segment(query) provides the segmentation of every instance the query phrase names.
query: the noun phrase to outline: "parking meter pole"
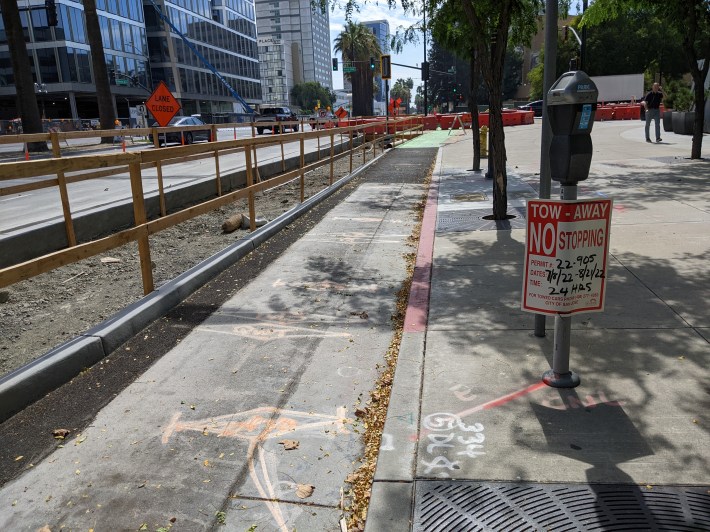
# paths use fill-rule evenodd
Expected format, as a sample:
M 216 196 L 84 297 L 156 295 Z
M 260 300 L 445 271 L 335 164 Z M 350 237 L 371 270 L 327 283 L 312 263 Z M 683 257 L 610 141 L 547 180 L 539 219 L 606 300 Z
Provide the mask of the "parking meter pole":
M 543 374 L 543 380 L 548 386 L 559 388 L 572 388 L 580 385 L 580 377 L 575 373 L 570 371 L 569 365 L 571 338 L 571 316 L 563 316 L 558 313 L 555 318 L 553 357 L 552 369 Z M 561 200 L 573 200 L 577 199 L 577 185 L 561 185 Z
M 593 153 L 591 136 L 598 95 L 598 89 L 592 80 L 582 71 L 564 73 L 552 86 L 546 94 L 545 103 L 547 114 L 544 120 L 550 123 L 552 135 L 549 148 L 550 178 L 561 183 L 561 200 L 577 200 L 577 183 L 588 178 Z M 571 315 L 557 313 L 555 320 L 554 345 L 552 369 L 543 373 L 543 380 L 547 385 L 558 388 L 573 388 L 580 384 L 579 376 L 569 370 L 571 330 Z

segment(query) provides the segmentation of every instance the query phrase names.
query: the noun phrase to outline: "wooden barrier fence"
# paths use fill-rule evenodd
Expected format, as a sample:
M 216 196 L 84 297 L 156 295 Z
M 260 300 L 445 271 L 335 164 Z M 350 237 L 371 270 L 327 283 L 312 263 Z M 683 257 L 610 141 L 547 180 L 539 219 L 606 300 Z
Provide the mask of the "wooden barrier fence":
M 296 179 L 300 179 L 300 200 L 304 202 L 305 174 L 327 164 L 330 165 L 329 185 L 334 183 L 333 162 L 349 155 L 349 173 L 353 170 L 354 136 L 363 132 L 362 152 L 364 165 L 368 146 L 372 147 L 373 159 L 376 155 L 376 144 L 389 135 L 374 130 L 372 123 L 255 138 L 220 141 L 153 150 L 145 150 L 122 153 L 62 157 L 59 142 L 62 135 L 82 135 L 95 132 L 80 132 L 6 136 L 0 138 L 0 143 L 9 137 L 21 137 L 21 142 L 47 141 L 52 143 L 53 158 L 15 162 L 0 163 L 0 182 L 56 175 L 30 183 L 0 188 L 0 195 L 51 187 L 59 187 L 68 247 L 19 264 L 0 269 L 0 289 L 59 267 L 71 264 L 135 241 L 138 245 L 142 278 L 145 295 L 154 290 L 150 253 L 149 236 L 180 223 L 246 197 L 248 203 L 251 232 L 255 230 L 255 194 L 277 187 Z M 127 172 L 129 174 L 133 204 L 134 226 L 111 235 L 84 243 L 76 243 L 67 184 Z M 163 164 L 174 164 L 198 157 L 215 157 L 215 198 L 169 214 L 166 211 L 161 169 Z M 246 171 L 246 187 L 223 195 L 219 171 L 219 155 L 244 151 Z M 282 173 L 263 181 L 259 178 L 256 154 L 259 147 L 271 146 L 281 143 Z M 141 170 L 156 166 L 161 216 L 154 220 L 147 220 Z M 331 143 L 329 158 L 305 165 L 305 140 L 327 136 Z M 411 117 L 389 121 L 395 124 L 393 142 L 422 132 L 422 123 Z M 297 169 L 286 172 L 283 143 L 299 140 L 299 165 Z M 334 151 L 335 135 L 342 136 L 350 137 L 349 148 L 336 155 Z M 169 128 L 152 128 L 150 134 L 157 143 L 156 130 Z M 190 126 L 181 130 L 198 129 L 201 126 Z M 127 131 L 143 133 L 147 131 L 134 129 Z

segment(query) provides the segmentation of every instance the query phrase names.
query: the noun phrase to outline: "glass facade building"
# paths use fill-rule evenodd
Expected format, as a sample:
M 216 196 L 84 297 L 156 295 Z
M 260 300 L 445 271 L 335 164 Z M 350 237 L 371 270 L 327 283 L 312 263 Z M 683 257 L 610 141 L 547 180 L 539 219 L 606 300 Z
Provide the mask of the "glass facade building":
M 382 53 L 385 54 L 389 53 L 389 23 L 385 20 L 378 20 L 376 21 L 370 21 L 362 22 L 363 25 L 372 30 L 379 43 Z M 385 93 L 385 82 L 379 77 L 375 77 L 375 83 L 378 88 L 374 95 L 374 99 L 379 102 L 385 101 L 387 96 Z
M 107 67 L 118 116 L 127 120 L 129 107 L 144 102 L 158 81 L 165 81 L 173 93 L 181 102 L 184 114 L 242 112 L 241 107 L 228 90 L 177 34 L 157 14 L 151 0 L 95 0 Z M 18 6 L 28 48 L 29 61 L 40 95 L 41 113 L 47 118 L 98 118 L 89 42 L 82 2 L 74 0 L 56 0 L 58 26 L 49 27 L 44 0 L 19 0 Z M 252 0 L 156 0 L 155 4 L 247 102 L 255 104 L 261 100 L 254 6 Z M 0 119 L 16 119 L 14 78 L 4 24 L 0 18 Z
M 259 39 L 259 55 L 264 104 L 290 105 L 290 91 L 296 83 L 315 81 L 332 90 L 332 78 L 331 53 L 328 12 L 323 13 L 311 6 L 310 0 L 255 0 Z

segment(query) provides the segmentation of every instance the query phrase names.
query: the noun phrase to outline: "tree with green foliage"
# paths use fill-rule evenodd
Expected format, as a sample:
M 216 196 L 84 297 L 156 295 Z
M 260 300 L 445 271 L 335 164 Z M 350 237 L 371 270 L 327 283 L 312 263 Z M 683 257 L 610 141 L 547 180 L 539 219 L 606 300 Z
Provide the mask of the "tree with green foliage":
M 390 90 L 390 97 L 396 101 L 399 97 L 406 107 L 405 113 L 408 114 L 410 109 L 411 93 L 414 86 L 412 78 L 406 80 L 399 78 L 401 79 L 397 79 Z
M 353 86 L 353 102 L 352 115 L 357 116 L 369 116 L 373 114 L 373 84 L 374 76 L 380 69 L 380 58 L 382 54 L 378 39 L 371 30 L 362 24 L 348 21 L 343 30 L 335 39 L 334 50 L 342 55 L 343 63 L 351 62 L 356 69 L 354 73 L 346 74 Z M 374 70 L 370 68 L 370 58 L 374 59 L 376 68 Z
M 291 101 L 302 109 L 310 112 L 316 109 L 319 102 L 321 108 L 331 107 L 335 101 L 335 94 L 329 91 L 328 87 L 323 87 L 320 83 L 311 81 L 297 84 L 290 91 Z
M 624 14 L 639 14 L 646 17 L 656 17 L 666 26 L 669 35 L 679 39 L 694 83 L 695 118 L 691 154 L 692 159 L 701 158 L 704 122 L 705 92 L 704 84 L 710 70 L 710 5 L 708 0 L 597 0 L 587 9 L 582 18 L 582 26 L 599 26 Z M 662 46 L 659 42 L 658 49 Z
M 447 9 L 461 9 L 462 17 L 454 23 L 460 24 L 467 35 L 489 92 L 490 108 L 490 129 L 491 139 L 489 156 L 494 160 L 493 207 L 493 217 L 498 220 L 507 219 L 507 182 L 505 140 L 502 117 L 502 104 L 503 68 L 509 41 L 516 43 L 528 43 L 537 30 L 537 18 L 544 4 L 543 0 L 401 0 L 401 8 L 410 15 L 419 15 L 425 10 L 431 20 L 437 17 L 438 13 Z M 345 7 L 346 17 L 350 17 L 359 8 L 360 0 L 347 0 L 336 3 Z M 314 0 L 324 9 L 337 0 Z M 400 3 L 395 0 L 386 0 L 390 8 L 400 8 Z M 560 0 L 567 10 L 571 0 Z M 416 31 L 414 26 L 408 30 L 410 36 Z M 369 0 L 361 0 L 363 4 Z

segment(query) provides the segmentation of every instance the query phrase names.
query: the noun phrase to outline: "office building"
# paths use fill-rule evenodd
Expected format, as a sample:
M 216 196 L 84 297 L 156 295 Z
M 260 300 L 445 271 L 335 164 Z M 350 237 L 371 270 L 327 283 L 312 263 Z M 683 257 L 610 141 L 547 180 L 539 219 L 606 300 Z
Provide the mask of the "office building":
M 182 105 L 184 114 L 208 114 L 241 113 L 244 109 L 217 77 L 181 39 L 178 32 L 157 15 L 156 5 L 180 33 L 184 34 L 199 52 L 250 105 L 261 100 L 254 6 L 252 0 L 96 0 L 105 56 L 118 117 L 127 120 L 130 108 L 143 102 L 160 80 L 164 81 Z M 70 0 L 56 0 L 57 26 L 49 26 L 44 0 L 21 0 L 18 5 L 23 27 L 29 36 L 28 47 L 42 114 L 47 118 L 97 118 L 98 114 L 86 25 L 82 3 Z M 16 118 L 14 79 L 4 25 L 0 23 L 0 119 Z
M 372 31 L 377 39 L 383 54 L 387 54 L 389 51 L 389 23 L 385 20 L 379 20 L 375 21 L 367 21 L 361 23 Z M 385 85 L 384 81 L 379 77 L 375 77 L 375 83 L 378 88 L 374 95 L 374 100 L 378 102 L 382 102 L 386 100 Z
M 313 9 L 309 0 L 256 0 L 255 5 L 259 39 L 259 54 L 263 99 L 265 105 L 290 105 L 290 92 L 294 85 L 304 82 L 319 82 L 322 86 L 332 89 L 332 71 L 328 12 L 322 13 L 317 9 Z

